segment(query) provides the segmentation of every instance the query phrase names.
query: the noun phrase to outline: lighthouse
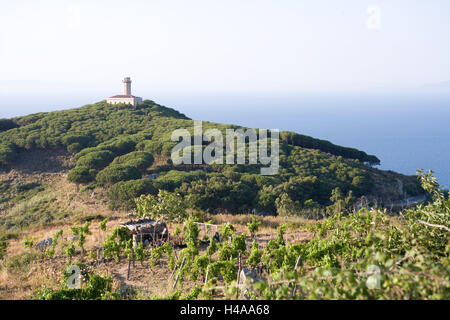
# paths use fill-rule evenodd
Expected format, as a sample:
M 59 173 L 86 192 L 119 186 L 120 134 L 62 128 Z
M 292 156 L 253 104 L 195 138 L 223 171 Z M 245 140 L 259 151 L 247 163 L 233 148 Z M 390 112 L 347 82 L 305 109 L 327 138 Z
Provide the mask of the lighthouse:
M 131 93 L 131 84 L 132 82 L 130 77 L 125 77 L 122 82 L 123 84 L 124 91 L 122 95 L 116 95 L 111 97 L 107 99 L 107 103 L 112 104 L 129 104 L 135 106 L 140 103 L 142 103 L 142 98 L 140 97 L 133 96 Z
M 122 81 L 124 85 L 124 95 L 131 95 L 131 81 L 130 77 L 125 77 L 123 81 Z

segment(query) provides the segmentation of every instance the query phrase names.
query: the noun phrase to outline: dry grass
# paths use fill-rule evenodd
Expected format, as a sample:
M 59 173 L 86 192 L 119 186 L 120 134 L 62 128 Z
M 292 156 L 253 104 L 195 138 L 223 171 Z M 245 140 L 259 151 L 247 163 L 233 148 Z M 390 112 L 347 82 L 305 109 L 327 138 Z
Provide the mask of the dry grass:
M 292 230 L 303 229 L 309 224 L 315 223 L 314 221 L 305 219 L 300 217 L 289 217 L 269 216 L 267 217 L 257 217 L 262 221 L 260 228 L 261 232 L 266 232 L 272 231 L 277 228 L 284 224 L 288 225 L 288 230 Z M 241 226 L 246 228 L 247 224 L 251 221 L 251 215 L 243 214 L 239 215 L 221 214 L 211 215 L 210 218 L 217 224 L 230 223 L 236 226 Z

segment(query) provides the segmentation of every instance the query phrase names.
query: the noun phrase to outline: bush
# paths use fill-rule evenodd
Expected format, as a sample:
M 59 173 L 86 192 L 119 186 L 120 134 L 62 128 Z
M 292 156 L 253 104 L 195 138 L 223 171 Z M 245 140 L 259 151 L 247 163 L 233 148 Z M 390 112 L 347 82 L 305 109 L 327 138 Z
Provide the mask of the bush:
M 17 158 L 17 153 L 15 147 L 11 144 L 0 144 L 0 165 L 9 165 L 13 163 Z
M 106 186 L 110 186 L 121 181 L 136 180 L 141 178 L 141 173 L 136 167 L 127 165 L 111 165 L 98 173 L 96 178 L 97 182 Z
M 147 194 L 151 194 L 156 195 L 158 191 L 153 185 L 152 181 L 148 179 L 141 179 L 137 180 L 124 181 L 117 183 L 111 187 L 108 191 L 107 196 L 110 202 L 110 207 L 114 209 L 121 208 L 128 210 L 135 207 L 135 203 L 134 199 L 142 195 Z
M 0 132 L 9 130 L 15 128 L 19 127 L 18 126 L 15 122 L 9 119 L 0 119 Z
M 85 147 L 82 144 L 78 143 L 74 143 L 67 146 L 67 151 L 70 153 L 74 154 L 82 150 Z
M 89 148 L 85 148 L 76 154 L 74 156 L 74 160 L 77 161 L 81 158 L 89 154 L 89 153 L 101 151 L 110 151 L 105 148 L 95 147 L 87 147 Z
M 300 206 L 298 202 L 292 200 L 288 194 L 287 193 L 283 193 L 275 200 L 278 215 L 283 216 L 292 216 L 297 215 L 300 210 Z
M 62 140 L 63 144 L 67 146 L 67 150 L 72 153 L 76 153 L 82 150 L 88 146 L 92 145 L 95 143 L 94 139 L 90 136 L 86 135 L 72 134 L 71 135 L 65 136 Z
M 118 157 L 113 160 L 112 165 L 128 165 L 133 166 L 137 168 L 141 171 L 143 171 L 149 167 L 153 164 L 154 159 L 151 153 L 140 151 L 136 151 Z
M 106 144 L 99 145 L 99 147 L 103 147 L 108 150 L 112 152 L 118 156 L 119 155 L 123 155 L 131 152 L 135 150 L 136 145 L 135 141 L 129 138 L 121 138 L 113 142 L 109 142 Z
M 97 169 L 101 169 L 107 166 L 115 157 L 114 153 L 110 151 L 104 150 L 100 151 L 97 151 L 91 152 L 79 158 L 77 162 L 77 166 L 88 167 L 86 168 Z
M 98 170 L 88 168 L 83 166 L 77 166 L 69 172 L 68 179 L 70 182 L 79 183 L 88 183 L 94 181 L 97 171 Z
M 251 216 L 251 220 L 248 224 L 247 222 L 247 226 L 250 232 L 252 237 L 254 237 L 258 230 L 261 224 L 261 220 L 256 217 L 257 216 L 253 216 L 255 215 Z
M 138 149 L 144 151 L 149 152 L 153 154 L 161 154 L 162 146 L 163 146 L 163 142 L 157 140 L 155 141 L 151 140 L 147 140 L 140 143 L 137 146 Z
M 149 217 L 152 219 L 160 219 L 166 221 L 173 221 L 182 222 L 187 216 L 187 210 L 190 206 L 189 202 L 178 194 L 170 193 L 160 189 L 158 196 L 148 195 L 139 197 L 136 201 L 137 208 L 136 215 L 141 218 Z
M 195 181 L 200 181 L 205 179 L 206 175 L 204 172 L 198 172 L 194 171 L 190 172 L 179 171 L 175 170 L 171 170 L 165 175 L 160 177 L 155 180 L 155 185 L 160 189 L 166 190 L 172 192 L 175 190 L 173 189 L 180 187 L 184 183 L 189 183 Z

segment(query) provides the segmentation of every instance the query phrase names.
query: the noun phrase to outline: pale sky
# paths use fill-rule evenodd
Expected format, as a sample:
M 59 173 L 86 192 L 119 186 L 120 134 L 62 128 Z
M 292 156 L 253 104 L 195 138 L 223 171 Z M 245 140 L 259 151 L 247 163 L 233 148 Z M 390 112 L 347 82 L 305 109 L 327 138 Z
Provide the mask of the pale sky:
M 259 0 L 154 0 L 102 1 L 0 0 L 0 93 L 4 96 L 22 94 L 62 92 L 101 92 L 115 94 L 121 91 L 121 78 L 129 75 L 133 81 L 133 93 L 153 91 L 164 92 L 273 92 L 342 91 L 411 88 L 450 80 L 450 1 L 446 0 Z

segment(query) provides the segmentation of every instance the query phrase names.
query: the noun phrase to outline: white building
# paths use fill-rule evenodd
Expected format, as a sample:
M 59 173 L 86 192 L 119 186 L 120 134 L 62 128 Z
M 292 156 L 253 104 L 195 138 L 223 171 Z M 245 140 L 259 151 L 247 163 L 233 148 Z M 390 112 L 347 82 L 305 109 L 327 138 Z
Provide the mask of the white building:
M 124 94 L 122 95 L 116 95 L 111 97 L 107 99 L 107 103 L 113 104 L 117 104 L 121 103 L 130 104 L 134 106 L 140 103 L 142 103 L 142 98 L 131 95 L 131 80 L 129 77 L 125 77 L 123 81 L 122 81 L 124 85 Z

